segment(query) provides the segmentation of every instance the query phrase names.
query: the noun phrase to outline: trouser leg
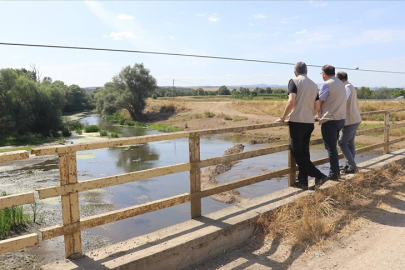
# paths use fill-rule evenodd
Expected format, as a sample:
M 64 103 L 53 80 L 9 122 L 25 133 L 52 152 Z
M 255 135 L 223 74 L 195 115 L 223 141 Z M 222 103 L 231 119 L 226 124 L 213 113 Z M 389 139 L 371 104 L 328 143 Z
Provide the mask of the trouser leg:
M 339 159 L 337 149 L 337 142 L 339 134 L 339 131 L 343 128 L 344 124 L 344 120 L 332 120 L 326 122 L 322 124 L 321 129 L 324 145 L 327 151 L 329 159 L 330 165 L 329 176 L 333 178 L 339 177 L 340 173 L 339 168 Z
M 320 178 L 324 175 L 314 166 L 310 159 L 309 148 L 309 140 L 312 132 L 314 128 L 314 124 L 301 123 L 289 122 L 290 137 L 291 141 L 290 146 L 292 154 L 296 162 L 299 167 L 299 171 L 303 177 L 308 176 Z
M 354 159 L 355 157 L 355 146 L 354 141 L 356 132 L 359 125 L 359 123 L 351 125 L 345 126 L 344 126 L 340 135 L 338 143 L 341 150 L 343 154 L 347 160 L 349 166 L 353 168 L 356 168 L 356 164 Z

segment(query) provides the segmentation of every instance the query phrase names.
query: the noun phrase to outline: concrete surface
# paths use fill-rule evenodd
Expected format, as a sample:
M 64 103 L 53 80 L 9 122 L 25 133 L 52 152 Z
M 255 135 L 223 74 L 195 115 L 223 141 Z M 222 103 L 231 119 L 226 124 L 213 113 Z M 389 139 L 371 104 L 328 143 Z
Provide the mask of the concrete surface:
M 253 235 L 256 221 L 261 215 L 267 213 L 276 208 L 294 201 L 314 191 L 303 191 L 291 187 L 257 198 L 251 199 L 245 202 L 210 214 L 205 216 L 169 227 L 149 234 L 134 238 L 106 247 L 86 253 L 83 257 L 77 260 L 64 260 L 45 265 L 40 268 L 46 270 L 67 269 L 166 269 L 180 269 L 202 261 L 219 254 L 243 242 Z M 401 164 L 405 163 L 405 150 L 401 150 L 358 164 L 361 169 L 371 170 L 383 167 L 395 161 Z M 328 181 L 323 188 L 336 184 L 336 182 Z M 354 175 L 345 176 L 346 181 Z

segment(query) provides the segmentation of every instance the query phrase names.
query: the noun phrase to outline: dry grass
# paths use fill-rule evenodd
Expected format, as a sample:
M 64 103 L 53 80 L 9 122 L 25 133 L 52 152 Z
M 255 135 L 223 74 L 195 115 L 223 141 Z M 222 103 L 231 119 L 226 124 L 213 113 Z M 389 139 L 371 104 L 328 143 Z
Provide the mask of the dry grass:
M 268 216 L 261 218 L 259 222 L 266 235 L 273 238 L 280 237 L 285 240 L 289 241 L 292 245 L 296 245 L 305 250 L 316 244 L 322 244 L 326 240 L 331 239 L 354 221 L 373 211 L 380 202 L 384 200 L 388 201 L 395 186 L 398 188 L 398 183 L 404 180 L 403 176 L 405 172 L 401 167 L 394 163 L 384 170 L 379 170 L 360 174 L 352 180 L 344 181 L 332 187 L 318 191 L 293 203 L 281 207 L 274 211 Z
M 178 112 L 186 111 L 187 109 L 183 104 L 178 102 L 158 101 L 154 100 L 152 103 L 149 99 L 146 107 L 145 112 L 163 113 L 167 112 L 171 113 Z
M 262 115 L 280 116 L 283 112 L 285 107 L 286 101 L 235 101 L 234 104 L 238 111 L 249 114 Z M 405 108 L 405 101 L 399 101 L 385 100 L 381 101 L 375 100 L 359 100 L 360 111 L 364 112 L 382 110 L 387 110 L 400 109 Z M 390 120 L 398 121 L 405 120 L 405 112 L 401 112 L 399 113 L 394 113 L 390 115 Z M 375 120 L 380 121 L 384 120 L 384 114 L 379 115 L 363 116 L 363 120 Z

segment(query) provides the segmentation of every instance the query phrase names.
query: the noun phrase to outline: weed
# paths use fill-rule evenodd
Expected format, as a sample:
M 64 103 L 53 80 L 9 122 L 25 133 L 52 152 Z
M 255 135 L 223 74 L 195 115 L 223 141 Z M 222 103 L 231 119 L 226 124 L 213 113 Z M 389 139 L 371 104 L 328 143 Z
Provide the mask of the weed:
M 16 232 L 21 231 L 29 220 L 29 215 L 24 214 L 23 211 L 23 207 L 21 206 L 14 206 L 9 208 L 1 209 L 0 212 L 0 239 L 3 239 L 8 236 L 12 232 Z M 7 196 L 7 192 L 2 192 L 1 191 L 0 196 Z
M 215 113 L 209 111 L 205 111 L 204 114 L 206 118 L 213 118 L 215 115 Z
M 101 130 L 99 126 L 95 125 L 88 125 L 90 126 L 85 126 L 84 129 L 86 133 L 99 132 Z
M 102 130 L 99 132 L 100 136 L 108 136 L 108 132 L 104 130 Z
M 108 137 L 109 135 L 109 138 L 119 138 L 119 137 L 118 133 L 114 132 L 110 132 L 112 133 L 109 133 Z

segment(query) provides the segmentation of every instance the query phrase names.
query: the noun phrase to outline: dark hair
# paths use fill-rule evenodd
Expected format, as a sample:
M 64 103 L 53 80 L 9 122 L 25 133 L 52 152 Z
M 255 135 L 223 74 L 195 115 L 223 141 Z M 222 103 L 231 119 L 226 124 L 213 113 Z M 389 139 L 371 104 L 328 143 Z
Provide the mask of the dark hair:
M 294 67 L 294 71 L 299 75 L 306 74 L 307 72 L 307 67 L 305 63 L 303 62 L 297 62 Z
M 347 81 L 348 77 L 347 73 L 342 71 L 341 71 L 337 73 L 337 78 L 341 80 L 342 81 Z
M 324 65 L 322 68 L 322 73 L 323 71 L 326 75 L 331 76 L 335 75 L 335 68 L 333 66 L 329 65 Z

